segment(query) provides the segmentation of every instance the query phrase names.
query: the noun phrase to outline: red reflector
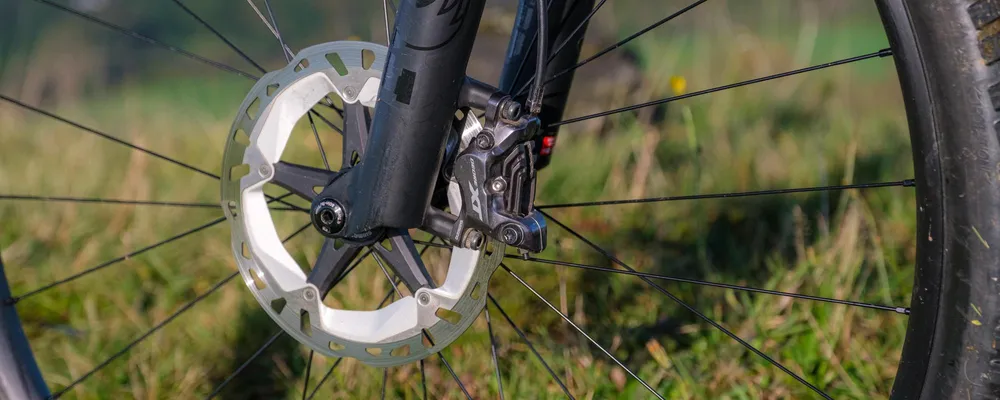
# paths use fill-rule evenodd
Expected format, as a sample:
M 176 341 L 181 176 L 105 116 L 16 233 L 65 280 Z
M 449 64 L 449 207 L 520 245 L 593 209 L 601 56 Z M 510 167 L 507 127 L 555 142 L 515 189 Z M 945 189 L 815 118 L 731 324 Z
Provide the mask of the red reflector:
M 543 148 L 551 148 L 555 145 L 556 137 L 554 136 L 547 136 L 549 137 L 544 137 L 542 142 Z

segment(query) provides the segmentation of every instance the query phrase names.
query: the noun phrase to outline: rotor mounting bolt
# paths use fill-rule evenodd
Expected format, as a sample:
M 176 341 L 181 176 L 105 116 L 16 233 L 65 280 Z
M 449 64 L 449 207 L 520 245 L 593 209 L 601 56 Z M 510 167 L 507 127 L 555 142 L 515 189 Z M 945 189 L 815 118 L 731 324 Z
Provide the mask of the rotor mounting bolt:
M 267 164 L 263 164 L 259 166 L 258 171 L 260 175 L 264 178 L 266 178 L 270 176 L 272 172 L 271 166 Z
M 418 304 L 423 305 L 421 306 L 426 306 L 430 304 L 431 298 L 429 294 L 425 292 L 423 292 L 418 294 L 417 298 Z
M 507 100 L 504 104 L 501 109 L 501 116 L 506 119 L 511 120 L 516 120 L 520 118 L 521 112 L 521 105 L 517 101 L 511 100 Z
M 490 189 L 496 193 L 500 193 L 507 189 L 507 182 L 501 177 L 493 179 L 490 183 Z
M 484 235 L 480 231 L 476 230 L 471 230 L 467 235 L 465 241 L 465 247 L 474 250 L 480 249 L 483 243 L 484 239 Z
M 343 206 L 332 200 L 323 200 L 314 209 L 312 215 L 313 224 L 322 232 L 326 234 L 335 234 L 343 230 L 346 224 L 346 212 Z
M 303 294 L 303 298 L 308 301 L 313 301 L 316 297 L 316 292 L 310 287 L 308 287 L 304 289 Z
M 349 86 L 344 89 L 344 91 L 345 95 L 350 98 L 351 98 L 355 97 L 356 93 L 354 88 L 350 86 Z
M 476 138 L 476 144 L 480 149 L 485 150 L 491 149 L 493 147 L 494 143 L 493 139 L 491 134 L 486 133 L 480 133 Z

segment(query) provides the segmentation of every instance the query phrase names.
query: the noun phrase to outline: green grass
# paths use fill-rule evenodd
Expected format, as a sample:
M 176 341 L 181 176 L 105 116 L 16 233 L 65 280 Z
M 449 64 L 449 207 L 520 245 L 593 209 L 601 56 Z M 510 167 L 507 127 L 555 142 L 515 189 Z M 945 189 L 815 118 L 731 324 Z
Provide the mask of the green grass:
M 662 121 L 651 120 L 648 113 L 628 114 L 564 127 L 553 164 L 540 175 L 538 204 L 904 179 L 913 177 L 905 119 L 891 60 L 872 61 L 670 104 Z M 892 305 L 908 305 L 915 251 L 912 188 L 555 210 L 551 213 L 636 269 L 675 276 Z M 665 397 L 700 399 L 812 398 L 809 390 L 635 277 L 512 261 L 510 267 Z M 235 270 L 225 223 L 20 302 L 17 306 L 49 386 L 60 389 Z M 905 317 L 883 312 L 670 282 L 657 283 L 836 398 L 885 398 L 890 390 L 905 331 Z M 885 48 L 877 17 L 846 14 L 830 22 L 805 19 L 775 32 L 755 28 L 755 22 L 683 22 L 708 34 L 693 36 L 666 29 L 629 47 L 639 55 L 641 67 L 632 82 L 577 84 L 568 117 L 670 95 L 669 77 L 685 76 L 690 91 Z M 0 193 L 41 194 L 217 203 L 218 182 L 50 120 L 0 106 Z M 198 398 L 206 395 L 277 329 L 237 279 L 71 391 L 72 398 Z M 0 202 L 2 255 L 15 293 L 22 293 L 217 218 L 219 210 L 18 202 Z M 113 86 L 100 94 L 53 107 L 62 115 L 217 174 L 230 119 L 250 83 L 239 78 L 209 79 L 183 75 Z M 578 399 L 649 398 L 646 390 L 501 269 L 489 288 Z M 284 337 L 226 387 L 225 398 L 300 398 L 308 351 Z M 495 309 L 491 310 L 506 398 L 562 398 L 561 390 Z M 496 398 L 485 320 L 481 319 L 444 353 L 475 398 Z M 380 392 L 382 371 L 346 359 L 317 398 L 373 398 Z M 364 264 L 334 295 L 337 304 L 371 309 L 388 289 L 377 267 Z M 608 260 L 550 222 L 550 248 L 539 257 L 613 267 Z M 419 371 L 415 365 L 390 369 L 389 398 L 420 398 Z M 428 389 L 433 398 L 463 398 L 446 370 L 433 358 L 426 360 Z M 299 128 L 285 156 L 299 162 L 320 163 L 310 132 Z M 309 230 L 288 245 L 301 264 L 315 260 L 321 237 Z M 280 234 L 288 234 L 308 221 L 296 213 L 275 214 Z M 626 8 L 615 7 L 617 38 L 631 31 Z M 334 361 L 315 357 L 311 387 Z M 431 249 L 427 258 L 441 277 L 445 253 Z M 327 131 L 326 150 L 336 152 L 337 136 Z M 696 20 L 703 21 L 718 9 L 707 8 Z

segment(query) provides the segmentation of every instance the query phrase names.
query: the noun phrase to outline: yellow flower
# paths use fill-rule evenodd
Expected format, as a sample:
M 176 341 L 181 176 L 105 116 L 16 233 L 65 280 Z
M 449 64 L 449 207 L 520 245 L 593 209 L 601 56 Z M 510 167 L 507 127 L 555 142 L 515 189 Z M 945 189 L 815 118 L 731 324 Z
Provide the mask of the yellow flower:
M 685 78 L 681 76 L 671 76 L 669 83 L 674 95 L 683 95 L 686 91 L 687 83 Z

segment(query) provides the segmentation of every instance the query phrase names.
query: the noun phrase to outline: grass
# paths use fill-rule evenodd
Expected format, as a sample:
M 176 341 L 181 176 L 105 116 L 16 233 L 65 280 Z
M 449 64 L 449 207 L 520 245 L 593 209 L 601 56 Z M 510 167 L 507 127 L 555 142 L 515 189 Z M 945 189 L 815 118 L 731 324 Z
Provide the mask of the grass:
M 645 111 L 565 126 L 552 165 L 540 175 L 538 204 L 904 179 L 913 177 L 905 120 L 890 60 L 875 60 L 668 105 L 660 119 Z M 639 271 L 891 305 L 908 305 L 915 253 L 912 188 L 556 210 L 552 214 Z M 811 391 L 634 277 L 513 261 L 509 267 L 667 398 L 713 399 L 812 398 Z M 737 19 L 738 5 L 714 4 L 628 48 L 638 56 L 638 66 L 609 64 L 621 71 L 634 70 L 628 81 L 590 78 L 607 69 L 596 65 L 582 68 L 573 94 L 568 117 L 672 95 L 671 76 L 684 76 L 690 91 L 886 48 L 874 10 L 843 11 L 822 22 L 804 6 L 786 11 L 801 16 L 783 29 L 764 29 L 771 17 Z M 59 390 L 234 271 L 225 223 L 19 302 L 18 309 L 49 386 Z M 657 283 L 836 398 L 887 398 L 905 332 L 905 317 L 883 312 L 677 283 Z M 0 192 L 217 203 L 218 182 L 53 121 L 6 106 L 0 108 Z M 74 398 L 197 398 L 206 395 L 276 331 L 273 324 L 239 282 L 233 281 L 68 393 Z M 0 202 L 2 255 L 15 293 L 22 293 L 217 218 L 220 210 L 19 202 Z M 182 74 L 120 83 L 82 97 L 45 105 L 61 115 L 216 173 L 231 115 L 250 84 L 237 78 Z M 490 290 L 578 399 L 649 398 L 646 390 L 502 269 L 492 279 Z M 223 391 L 224 398 L 300 398 L 309 351 L 283 336 Z M 562 398 L 561 390 L 495 308 L 491 310 L 506 398 Z M 496 398 L 486 322 L 482 319 L 443 353 L 475 398 Z M 345 359 L 316 398 L 373 398 L 381 391 L 382 371 Z M 377 266 L 365 264 L 334 293 L 333 303 L 371 309 L 388 289 Z M 539 257 L 613 267 L 608 260 L 550 222 L 550 248 Z M 415 364 L 389 370 L 388 398 L 420 398 L 419 370 Z M 623 3 L 595 24 L 621 38 L 650 18 Z M 428 391 L 433 398 L 462 399 L 452 378 L 435 357 L 426 360 Z M 310 132 L 299 128 L 285 156 L 300 162 L 320 163 Z M 309 230 L 288 245 L 301 264 L 316 259 L 320 237 Z M 307 222 L 301 214 L 275 213 L 280 233 L 289 234 Z M 311 388 L 334 361 L 314 357 Z M 431 249 L 427 256 L 440 277 L 445 253 Z M 609 40 L 589 37 L 584 53 L 595 51 Z M 337 138 L 327 131 L 326 149 L 336 154 Z M 699 36 L 682 33 L 698 27 Z

